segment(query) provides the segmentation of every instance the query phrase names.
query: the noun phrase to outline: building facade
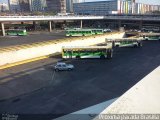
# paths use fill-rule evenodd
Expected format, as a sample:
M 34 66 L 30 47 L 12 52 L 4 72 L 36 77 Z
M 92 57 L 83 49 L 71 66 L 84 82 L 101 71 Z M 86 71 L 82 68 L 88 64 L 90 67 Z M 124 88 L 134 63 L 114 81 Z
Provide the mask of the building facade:
M 153 4 L 145 4 L 143 1 L 143 3 L 139 1 L 138 2 L 135 0 L 118 0 L 118 9 L 117 9 L 119 14 L 145 14 L 155 11 L 160 11 L 160 5 L 154 5 L 154 1 L 152 2 Z
M 66 0 L 66 9 L 67 13 L 73 13 L 73 3 L 81 3 L 86 1 L 84 0 Z
M 10 0 L 8 1 L 9 7 L 10 12 L 19 12 L 20 10 L 19 0 Z
M 66 13 L 66 0 L 46 0 L 47 8 L 46 10 L 49 11 L 56 13 Z
M 9 10 L 9 8 L 8 4 L 4 3 L 0 3 L 0 12 L 4 12 Z
M 30 7 L 31 11 L 45 11 L 46 6 L 47 8 L 46 1 L 47 0 L 31 0 L 30 3 Z
M 20 10 L 22 12 L 28 12 L 32 9 L 30 7 L 31 3 L 29 2 L 32 0 L 19 0 Z
M 85 0 L 73 0 L 73 3 L 80 3 L 85 2 Z
M 66 0 L 66 12 L 69 13 L 73 12 L 73 0 Z
M 110 11 L 117 11 L 117 0 L 106 0 L 108 1 L 104 1 L 88 2 L 78 3 L 74 3 L 73 6 L 74 13 L 79 14 L 95 15 L 104 15 L 109 14 Z
M 73 5 L 73 9 L 74 13 L 79 14 L 97 15 L 101 15 L 114 14 L 146 14 L 150 12 L 156 11 L 160 11 L 160 5 L 147 4 L 138 2 L 135 0 L 107 0 L 105 1 L 88 2 L 78 3 L 74 3 Z

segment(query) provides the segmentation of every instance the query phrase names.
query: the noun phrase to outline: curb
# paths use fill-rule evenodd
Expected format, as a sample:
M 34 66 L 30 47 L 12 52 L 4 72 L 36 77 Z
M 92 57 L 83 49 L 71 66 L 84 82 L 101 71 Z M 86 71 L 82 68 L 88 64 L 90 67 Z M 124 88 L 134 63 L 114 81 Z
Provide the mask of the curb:
M 30 59 L 17 62 L 13 63 L 11 63 L 4 65 L 0 66 L 0 70 L 1 70 L 12 67 L 20 65 L 27 63 L 28 63 L 40 60 L 45 59 L 50 57 L 48 54 L 47 56 L 43 56 L 35 58 Z

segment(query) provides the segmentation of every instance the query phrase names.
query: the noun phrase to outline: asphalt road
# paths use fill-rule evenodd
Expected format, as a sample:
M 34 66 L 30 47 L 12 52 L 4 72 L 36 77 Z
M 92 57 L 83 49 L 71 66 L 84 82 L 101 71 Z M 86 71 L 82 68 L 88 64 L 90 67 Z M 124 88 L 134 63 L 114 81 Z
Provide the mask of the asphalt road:
M 52 40 L 60 39 L 65 38 L 65 33 L 62 31 L 54 31 L 50 33 L 48 32 L 35 32 L 28 34 L 30 35 L 24 36 L 6 36 L 4 37 L 0 36 L 0 47 L 4 47 L 17 45 L 28 44 L 32 43 L 45 41 Z
M 70 63 L 75 65 L 75 70 L 68 72 L 69 71 L 57 72 L 53 72 L 52 66 L 57 60 L 61 60 L 57 57 L 55 57 L 36 62 L 23 65 L 0 71 L 0 76 L 1 80 L 5 78 L 10 77 L 12 80 L 6 83 L 0 84 L 1 88 L 3 85 L 16 92 L 16 89 L 21 90 L 27 89 L 32 82 L 39 84 L 43 84 L 45 86 L 43 88 L 35 91 L 6 100 L 0 101 L 0 113 L 21 114 L 44 114 L 46 118 L 45 119 L 61 116 L 63 114 L 67 114 L 93 105 L 118 97 L 128 90 L 131 87 L 148 74 L 158 66 L 160 65 L 160 53 L 159 55 L 160 47 L 160 42 L 156 41 L 148 41 L 143 43 L 143 48 L 118 48 L 114 50 L 114 55 L 112 60 L 89 59 L 77 60 L 67 60 L 66 62 Z M 23 83 L 26 84 L 24 88 L 21 88 Z M 23 69 L 27 69 L 26 71 Z M 20 70 L 24 70 L 23 72 Z M 51 116 L 47 115 L 50 114 Z

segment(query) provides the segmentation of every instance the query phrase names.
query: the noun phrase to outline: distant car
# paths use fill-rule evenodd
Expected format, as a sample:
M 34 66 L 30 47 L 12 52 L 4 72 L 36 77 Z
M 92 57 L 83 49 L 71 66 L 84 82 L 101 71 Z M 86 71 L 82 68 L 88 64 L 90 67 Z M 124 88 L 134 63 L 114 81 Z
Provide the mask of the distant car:
M 110 29 L 105 29 L 103 30 L 106 34 L 106 32 L 112 32 L 112 30 Z
M 54 66 L 54 70 L 57 71 L 64 71 L 68 70 L 69 71 L 74 69 L 74 65 L 70 64 L 67 64 L 63 62 L 59 62 Z

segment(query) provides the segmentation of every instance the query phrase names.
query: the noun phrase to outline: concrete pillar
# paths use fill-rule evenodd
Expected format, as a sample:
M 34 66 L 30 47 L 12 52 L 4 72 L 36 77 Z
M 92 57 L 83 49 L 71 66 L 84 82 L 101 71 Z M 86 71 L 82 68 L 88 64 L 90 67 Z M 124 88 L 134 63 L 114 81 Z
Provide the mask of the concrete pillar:
M 81 23 L 80 28 L 83 28 L 83 21 L 81 19 Z
M 143 23 L 142 19 L 139 24 L 139 29 L 142 29 Z
M 1 23 L 1 26 L 2 36 L 5 36 L 5 30 L 4 23 Z
M 36 21 L 33 21 L 33 29 L 36 30 Z
M 52 21 L 49 21 L 49 32 L 52 32 Z
M 118 27 L 120 30 L 122 23 L 121 25 L 121 20 L 119 20 L 118 23 Z
M 53 31 L 56 27 L 56 23 L 54 22 L 52 22 L 53 29 L 52 27 Z

